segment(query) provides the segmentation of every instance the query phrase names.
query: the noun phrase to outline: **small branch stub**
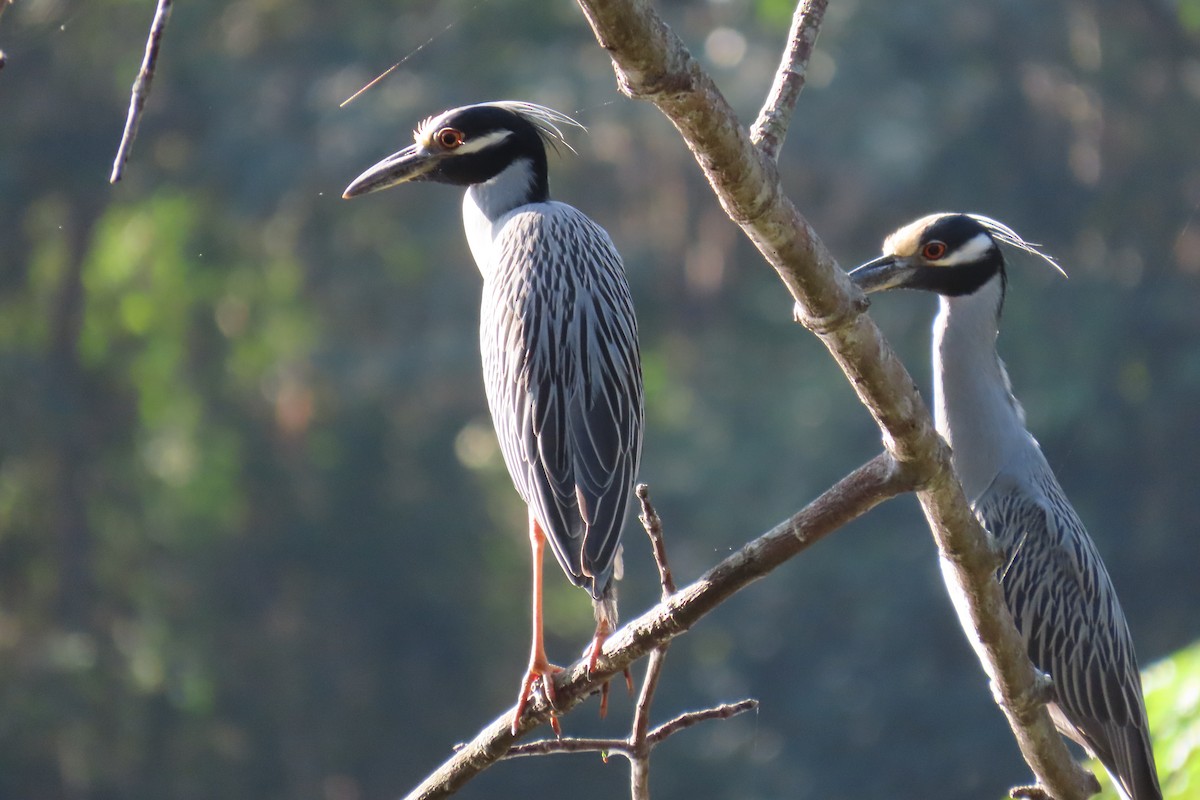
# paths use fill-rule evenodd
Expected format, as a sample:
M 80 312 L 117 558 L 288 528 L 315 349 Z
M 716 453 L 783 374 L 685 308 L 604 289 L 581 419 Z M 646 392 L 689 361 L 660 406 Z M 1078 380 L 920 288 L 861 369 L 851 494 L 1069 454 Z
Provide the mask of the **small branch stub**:
M 640 503 L 641 511 L 639 518 L 650 540 L 655 560 L 659 570 L 662 597 L 664 600 L 676 592 L 676 585 L 667 558 L 661 520 L 651 502 L 649 495 L 649 486 L 643 483 L 636 486 L 635 493 Z

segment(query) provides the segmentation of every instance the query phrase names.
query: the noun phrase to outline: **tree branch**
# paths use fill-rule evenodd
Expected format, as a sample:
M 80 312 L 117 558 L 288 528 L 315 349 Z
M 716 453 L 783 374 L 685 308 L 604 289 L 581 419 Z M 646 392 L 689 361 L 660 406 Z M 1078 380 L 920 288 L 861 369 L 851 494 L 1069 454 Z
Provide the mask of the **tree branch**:
M 620 88 L 629 96 L 652 101 L 679 130 L 730 218 L 737 223 L 776 271 L 796 301 L 798 319 L 821 338 L 880 427 L 886 449 L 918 479 L 918 496 L 943 560 L 967 601 L 968 611 L 981 643 L 978 654 L 996 689 L 1023 755 L 1042 785 L 1060 800 L 1080 800 L 1089 796 L 1095 779 L 1075 763 L 1041 703 L 1034 702 L 1036 677 L 994 577 L 997 561 L 988 537 L 977 522 L 952 471 L 948 450 L 934 429 L 930 415 L 908 373 L 865 311 L 865 297 L 851 284 L 811 227 L 783 192 L 774 161 L 755 146 L 720 91 L 646 0 L 578 0 L 600 44 L 609 52 Z
M 130 104 L 125 127 L 113 165 L 110 182 L 114 184 L 121 179 L 133 142 L 136 137 L 142 112 L 149 93 L 156 66 L 159 49 L 166 24 L 170 14 L 172 0 L 158 0 L 156 11 L 149 32 L 143 62 L 132 88 Z
M 605 760 L 614 752 L 625 757 L 630 765 L 631 800 L 649 800 L 650 757 L 653 749 L 671 736 L 687 728 L 708 720 L 726 719 L 758 706 L 758 701 L 750 699 L 683 714 L 651 731 L 649 727 L 650 708 L 662 673 L 663 665 L 670 642 L 665 640 L 651 652 L 641 690 L 636 703 L 630 733 L 627 740 L 562 738 L 546 739 L 512 747 L 505 757 L 596 751 L 602 752 Z M 639 484 L 635 489 L 642 508 L 641 521 L 651 542 L 655 560 L 658 566 L 662 588 L 662 601 L 666 601 L 676 592 L 667 557 L 661 522 L 649 499 L 647 484 Z M 601 717 L 607 698 L 607 682 L 601 692 Z M 630 671 L 626 668 L 625 673 L 628 681 Z
M 662 591 L 661 596 L 664 600 L 676 592 L 676 585 L 666 555 L 661 521 L 650 500 L 648 486 L 642 482 L 635 487 L 635 492 L 641 507 L 641 514 L 639 518 L 650 539 L 653 553 L 659 572 Z
M 564 737 L 552 739 L 543 739 L 528 743 L 513 745 L 504 758 L 511 758 L 585 752 L 616 753 L 628 758 L 631 754 L 629 741 L 621 739 L 607 739 Z M 686 712 L 648 732 L 646 738 L 652 744 L 658 744 L 678 732 L 709 720 L 726 719 L 759 707 L 759 701 L 751 698 L 732 703 L 728 703 L 697 711 Z
M 562 737 L 563 738 L 544 739 L 512 746 L 504 757 L 512 758 L 550 755 L 564 753 L 599 752 L 604 753 L 617 753 L 628 757 L 630 748 L 628 742 L 622 739 L 605 739 Z
M 885 500 L 911 490 L 919 483 L 913 472 L 884 452 L 852 472 L 792 517 L 730 555 L 695 581 L 626 624 L 609 638 L 606 651 L 590 677 L 583 659 L 568 667 L 556 680 L 556 711 L 561 714 L 581 703 L 605 682 L 653 650 L 681 634 L 731 596 L 808 547 Z M 449 796 L 509 751 L 516 739 L 510 732 L 512 710 L 506 711 L 482 729 L 471 742 L 458 746 L 454 754 L 406 796 L 406 800 L 430 800 Z M 523 716 L 519 733 L 523 733 L 548 720 L 550 709 L 540 697 Z
M 800 0 L 794 13 L 786 49 L 766 103 L 751 128 L 751 140 L 766 157 L 776 160 L 786 135 L 789 121 L 806 80 L 806 68 L 816 43 L 828 0 Z
M 648 739 L 653 745 L 680 731 L 705 721 L 717 719 L 726 719 L 759 707 L 759 701 L 755 699 L 746 699 L 735 703 L 726 704 L 703 710 L 684 713 L 672 720 L 659 726 L 649 733 Z

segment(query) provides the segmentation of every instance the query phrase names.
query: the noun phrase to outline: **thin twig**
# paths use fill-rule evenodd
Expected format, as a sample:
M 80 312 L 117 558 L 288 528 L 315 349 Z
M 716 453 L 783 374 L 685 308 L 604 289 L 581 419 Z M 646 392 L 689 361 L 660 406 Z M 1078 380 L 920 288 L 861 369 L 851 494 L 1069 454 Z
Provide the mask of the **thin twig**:
M 542 739 L 512 746 L 506 754 L 505 759 L 566 753 L 594 752 L 616 754 L 629 758 L 632 751 L 628 740 L 596 738 L 565 737 L 552 739 Z M 696 711 L 686 712 L 648 732 L 646 738 L 649 745 L 656 746 L 674 734 L 703 722 L 711 720 L 727 719 L 758 707 L 759 701 L 755 699 L 745 699 L 734 703 L 730 703 Z
M 887 499 L 912 490 L 922 479 L 919 473 L 895 461 L 884 452 L 852 472 L 795 515 L 733 553 L 694 582 L 627 623 L 610 637 L 603 668 L 589 674 L 583 659 L 567 668 L 556 684 L 556 710 L 563 715 L 597 690 L 599 686 L 662 644 L 683 633 L 735 593 L 749 585 L 800 552 Z M 508 752 L 516 739 L 510 732 L 511 710 L 503 713 L 482 729 L 473 740 L 465 744 L 406 796 L 406 800 L 426 800 L 448 797 Z M 542 697 L 533 702 L 521 721 L 520 734 L 546 721 L 551 711 Z
M 654 556 L 659 572 L 663 600 L 675 593 L 676 587 L 667 557 L 661 521 L 650 500 L 648 487 L 645 483 L 636 485 L 635 493 L 641 505 L 641 513 L 639 518 L 651 542 Z
M 133 142 L 136 137 L 142 112 L 150 90 L 162 38 L 171 9 L 172 0 L 158 0 L 156 11 L 149 32 L 143 61 L 132 88 L 131 98 L 125 127 L 113 165 L 110 182 L 114 184 L 121 179 Z
M 626 740 L 616 739 L 562 737 L 564 738 L 545 739 L 514 745 L 504 757 L 505 759 L 522 757 L 569 753 L 591 752 L 614 753 L 629 757 L 631 748 Z
M 777 72 L 766 103 L 751 128 L 751 140 L 766 157 L 777 160 L 796 104 L 805 84 L 807 66 L 815 45 L 828 2 L 828 0 L 801 0 L 794 13 L 788 39 L 788 44 Z
M 668 640 L 658 646 L 650 655 L 640 693 L 636 702 L 629 741 L 630 783 L 631 800 L 649 800 L 650 755 L 654 745 L 648 738 L 651 704 L 660 679 L 666 654 L 670 644 Z M 662 601 L 666 601 L 677 591 L 669 564 L 661 520 L 650 500 L 648 487 L 645 483 L 636 485 L 635 493 L 639 500 L 642 512 L 639 518 L 651 542 L 654 558 L 659 571 Z
M 651 702 L 660 678 L 669 642 L 664 642 L 650 654 L 642 688 L 635 706 L 635 710 L 630 739 L 630 792 L 631 800 L 649 800 L 650 755 L 655 743 L 651 742 L 648 737 Z
M 640 693 L 635 705 L 634 719 L 632 727 L 631 744 L 637 746 L 645 741 L 649 728 L 649 715 L 651 703 L 658 684 L 669 643 L 669 641 L 652 651 L 648 660 L 647 669 Z
M 651 744 L 656 744 L 661 741 L 680 731 L 706 721 L 718 719 L 727 719 L 758 707 L 759 703 L 757 699 L 749 698 L 733 703 L 725 704 L 707 709 L 685 713 L 666 723 L 659 726 L 649 733 L 648 740 Z

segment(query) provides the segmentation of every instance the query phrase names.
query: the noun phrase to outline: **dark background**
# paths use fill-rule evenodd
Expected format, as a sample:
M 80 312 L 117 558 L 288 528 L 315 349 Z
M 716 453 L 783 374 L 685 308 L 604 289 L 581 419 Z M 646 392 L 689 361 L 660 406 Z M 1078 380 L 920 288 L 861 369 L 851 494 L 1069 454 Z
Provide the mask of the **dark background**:
M 176 4 L 139 138 L 123 182 L 106 184 L 153 9 L 145 0 L 17 0 L 0 26 L 0 346 L 0 798 L 386 798 L 400 795 L 513 700 L 528 649 L 526 516 L 507 479 L 486 414 L 477 348 L 479 280 L 462 235 L 458 191 L 425 184 L 345 203 L 340 192 L 365 167 L 406 144 L 423 116 L 466 102 L 518 97 L 570 112 L 590 129 L 551 162 L 553 192 L 603 223 L 623 251 L 640 316 L 648 408 L 643 474 L 664 519 L 676 576 L 686 582 L 880 450 L 879 433 L 818 341 L 792 322 L 788 295 L 717 205 L 674 129 L 653 107 L 618 95 L 610 65 L 573 4 L 537 0 L 380 3 L 258 0 Z M 1200 3 L 919 0 L 902 4 L 833 0 L 780 163 L 787 191 L 846 267 L 876 255 L 885 233 L 931 210 L 969 210 L 999 218 L 1061 259 L 1069 282 L 1030 258 L 1014 258 L 1001 347 L 1032 428 L 1106 558 L 1147 666 L 1200 639 L 1197 523 L 1200 374 Z M 656 752 L 652 787 L 659 798 L 992 798 L 1029 777 L 943 592 L 933 546 L 913 499 L 881 507 L 730 601 L 672 647 L 655 717 L 749 695 L 763 701 L 759 712 L 685 732 Z M 762 101 L 784 44 L 789 2 L 663 2 L 662 11 L 749 123 Z M 577 756 L 499 764 L 461 796 L 615 798 L 627 793 L 624 763 Z M 877 300 L 873 312 L 925 387 L 932 300 L 900 294 Z M 584 646 L 593 625 L 587 597 L 548 571 L 549 653 L 564 663 Z M 1152 720 L 1196 728 L 1199 657 L 1160 666 Z M 630 520 L 621 606 L 629 619 L 658 598 L 649 548 Z M 1194 796 L 1200 735 L 1182 736 L 1158 754 L 1178 798 Z M 620 691 L 604 724 L 588 707 L 564 720 L 569 733 L 618 735 L 631 705 Z M 400 58 L 400 68 L 342 110 L 339 103 Z

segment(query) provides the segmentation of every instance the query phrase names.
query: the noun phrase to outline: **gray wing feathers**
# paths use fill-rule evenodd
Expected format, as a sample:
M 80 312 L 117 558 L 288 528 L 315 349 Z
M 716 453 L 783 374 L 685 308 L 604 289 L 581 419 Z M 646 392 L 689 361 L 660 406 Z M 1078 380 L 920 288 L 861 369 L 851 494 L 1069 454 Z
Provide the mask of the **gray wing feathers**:
M 1135 800 L 1161 797 L 1152 763 L 1140 678 L 1130 633 L 1106 568 L 1082 524 L 1052 475 L 1048 474 L 1032 488 L 1000 480 L 975 504 L 978 516 L 1003 549 L 1006 559 L 999 576 L 1005 597 L 1034 665 L 1051 676 L 1056 691 L 1051 711 L 1059 730 L 1091 751 Z
M 517 489 L 539 518 L 559 562 L 572 581 L 600 597 L 609 585 L 640 454 L 643 416 L 643 393 L 633 305 L 620 258 L 605 232 L 583 214 L 567 206 L 553 204 L 551 213 L 524 211 L 510 217 L 496 239 L 497 262 L 485 283 L 481 337 L 487 395 L 505 461 Z

